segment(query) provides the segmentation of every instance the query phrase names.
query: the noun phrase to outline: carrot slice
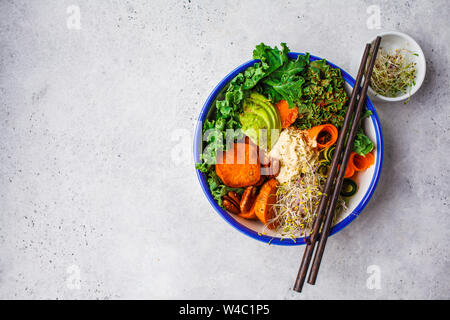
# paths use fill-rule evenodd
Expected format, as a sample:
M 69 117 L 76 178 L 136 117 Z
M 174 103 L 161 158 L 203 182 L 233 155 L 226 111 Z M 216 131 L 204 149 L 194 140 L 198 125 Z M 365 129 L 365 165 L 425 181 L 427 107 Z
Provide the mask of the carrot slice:
M 366 170 L 369 166 L 368 160 L 366 157 L 356 154 L 354 157 L 353 162 L 354 160 L 353 165 L 356 171 L 361 171 Z
M 266 225 L 270 229 L 275 229 L 276 225 L 273 223 L 268 223 L 273 217 L 274 213 L 273 209 L 273 205 L 276 201 L 276 190 L 278 186 L 278 183 L 276 179 L 271 179 L 262 186 L 260 191 L 255 201 L 254 210 L 255 208 L 255 213 L 259 220 Z
M 319 148 L 326 148 L 332 145 L 337 141 L 338 135 L 338 131 L 336 127 L 334 125 L 330 124 L 324 124 L 322 125 L 316 126 L 308 130 L 308 134 L 310 138 L 316 141 Z
M 369 153 L 364 156 L 362 156 L 352 151 L 350 155 L 346 170 L 344 177 L 348 178 L 352 177 L 355 173 L 356 172 L 365 170 L 371 166 L 375 163 L 375 158 L 373 154 Z
M 219 153 L 217 156 L 216 173 L 226 186 L 238 188 L 254 185 L 259 181 L 261 176 L 260 171 L 260 164 L 258 156 L 257 148 L 255 145 L 242 143 L 234 143 L 227 151 Z
M 285 100 L 280 100 L 276 105 L 276 107 L 279 113 L 281 120 L 282 128 L 286 128 L 290 126 L 291 124 L 295 122 L 298 116 L 298 109 L 297 107 L 291 108 L 289 108 L 289 103 Z
M 355 171 L 363 171 L 370 167 L 370 166 L 374 164 L 376 158 L 372 155 L 374 154 L 369 153 L 364 156 L 362 156 L 354 152 L 352 152 L 349 159 L 349 164 L 353 165 Z
M 351 162 L 349 160 L 349 164 L 348 162 L 344 176 L 345 178 L 349 178 L 353 176 L 355 172 L 355 170 Z M 338 170 L 339 172 L 340 165 L 338 165 Z
M 272 178 L 277 177 L 280 171 L 280 162 L 278 159 L 272 158 L 271 157 L 269 164 L 265 165 L 263 164 L 261 167 L 261 176 L 267 176 L 268 178 Z
M 344 176 L 345 178 L 349 178 L 353 176 L 355 172 L 355 170 L 353 166 L 351 165 L 347 165 L 346 171 Z
M 373 153 L 369 153 L 364 156 L 367 158 L 368 163 L 368 167 L 372 166 L 375 162 L 375 157 Z
M 365 157 L 361 156 L 358 154 L 354 152 L 351 152 L 349 159 L 349 162 L 347 166 L 348 166 L 352 165 L 356 172 L 357 171 L 362 171 L 366 169 L 367 167 L 367 165 Z

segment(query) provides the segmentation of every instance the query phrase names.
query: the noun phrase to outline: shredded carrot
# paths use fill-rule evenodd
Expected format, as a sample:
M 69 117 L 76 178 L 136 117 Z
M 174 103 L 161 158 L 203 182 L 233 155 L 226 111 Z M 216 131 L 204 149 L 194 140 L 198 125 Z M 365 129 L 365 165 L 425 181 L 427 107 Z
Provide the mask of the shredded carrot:
M 326 148 L 333 145 L 337 140 L 338 136 L 338 131 L 336 127 L 334 125 L 330 124 L 324 124 L 322 125 L 316 126 L 308 130 L 309 137 L 317 142 L 317 146 L 320 148 Z
M 289 108 L 289 103 L 285 100 L 280 100 L 276 105 L 276 107 L 281 118 L 281 120 L 282 128 L 286 128 L 290 126 L 291 124 L 295 122 L 298 116 L 298 109 L 297 107 Z

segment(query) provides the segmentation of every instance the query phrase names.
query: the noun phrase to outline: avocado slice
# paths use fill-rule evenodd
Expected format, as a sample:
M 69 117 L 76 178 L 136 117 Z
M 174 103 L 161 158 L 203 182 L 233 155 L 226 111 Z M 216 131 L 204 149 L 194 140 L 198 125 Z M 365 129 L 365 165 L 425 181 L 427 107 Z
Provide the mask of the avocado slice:
M 271 111 L 263 104 L 262 104 L 258 101 L 256 101 L 250 97 L 246 101 L 246 103 L 244 103 L 244 112 L 256 113 L 262 116 L 266 120 L 268 124 L 267 129 L 276 127 L 276 119 Z
M 269 99 L 262 95 L 254 92 L 250 96 L 250 97 L 254 102 L 259 104 L 265 108 L 267 112 L 271 115 L 271 117 L 273 120 L 273 125 L 270 129 L 274 130 L 272 129 L 278 130 L 272 138 L 273 131 L 269 131 L 267 139 L 268 137 L 270 143 L 268 147 L 268 152 L 276 141 L 277 141 L 282 127 L 281 122 L 281 118 L 276 107 L 271 103 Z M 269 139 L 273 138 L 273 141 Z
M 271 104 L 269 100 L 262 95 L 257 93 L 252 93 L 248 98 L 244 99 L 243 106 L 244 111 L 240 116 L 240 121 L 242 125 L 242 131 L 255 143 L 263 149 L 271 149 L 272 145 L 271 137 L 272 129 L 281 130 L 281 119 L 275 107 Z M 259 129 L 267 129 L 267 136 L 260 136 Z
M 242 125 L 242 130 L 245 134 L 249 136 L 253 142 L 260 146 L 266 145 L 266 140 L 264 136 L 260 136 L 260 130 L 263 129 L 269 130 L 273 124 L 268 114 L 265 109 L 259 105 L 254 103 L 252 99 L 245 99 L 243 107 L 244 113 L 240 116 L 240 120 Z
M 258 93 L 251 93 L 250 97 L 254 102 L 255 103 L 265 107 L 267 111 L 272 117 L 274 124 L 272 128 L 279 129 L 281 129 L 281 118 L 278 112 L 269 99 L 268 99 L 264 96 Z
M 240 119 L 242 126 L 241 130 L 257 145 L 264 145 L 266 141 L 260 141 L 259 132 L 260 129 L 266 129 L 267 125 L 266 121 L 262 117 L 257 114 L 248 112 L 249 113 L 244 113 L 240 115 Z

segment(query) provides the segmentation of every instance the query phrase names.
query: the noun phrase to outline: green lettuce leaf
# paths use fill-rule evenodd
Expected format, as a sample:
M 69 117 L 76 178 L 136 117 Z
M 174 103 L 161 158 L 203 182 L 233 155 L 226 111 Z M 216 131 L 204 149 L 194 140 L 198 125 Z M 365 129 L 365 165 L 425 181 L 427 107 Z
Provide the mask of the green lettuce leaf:
M 355 138 L 353 146 L 353 151 L 362 156 L 364 156 L 369 153 L 374 149 L 374 145 L 372 141 L 366 136 L 361 128 L 360 128 Z

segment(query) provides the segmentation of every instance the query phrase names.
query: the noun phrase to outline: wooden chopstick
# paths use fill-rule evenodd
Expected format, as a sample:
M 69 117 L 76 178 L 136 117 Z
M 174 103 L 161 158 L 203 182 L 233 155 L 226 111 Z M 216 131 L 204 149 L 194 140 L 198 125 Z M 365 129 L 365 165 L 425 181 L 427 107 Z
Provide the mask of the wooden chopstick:
M 302 290 L 311 259 L 321 226 L 324 213 L 328 203 L 328 195 L 330 194 L 336 174 L 339 160 L 341 152 L 342 152 L 345 140 L 345 134 L 340 134 L 337 143 L 331 164 L 331 167 L 317 211 L 317 215 L 311 232 L 309 235 L 307 243 L 299 270 L 293 289 L 298 292 Z M 346 132 L 350 124 L 360 88 L 361 81 L 363 76 L 367 61 L 371 45 L 367 44 L 364 52 L 353 89 L 341 132 Z
M 341 190 L 349 158 L 352 151 L 353 144 L 358 128 L 359 128 L 361 115 L 364 108 L 367 92 L 379 47 L 380 45 L 381 37 L 377 37 L 375 43 L 369 65 L 366 72 L 364 81 L 356 111 L 350 130 L 347 143 L 342 158 L 342 162 L 335 184 L 328 208 L 327 213 L 317 249 L 315 253 L 313 262 L 308 280 L 308 284 L 315 284 L 317 276 L 331 227 L 333 221 L 335 209 Z

